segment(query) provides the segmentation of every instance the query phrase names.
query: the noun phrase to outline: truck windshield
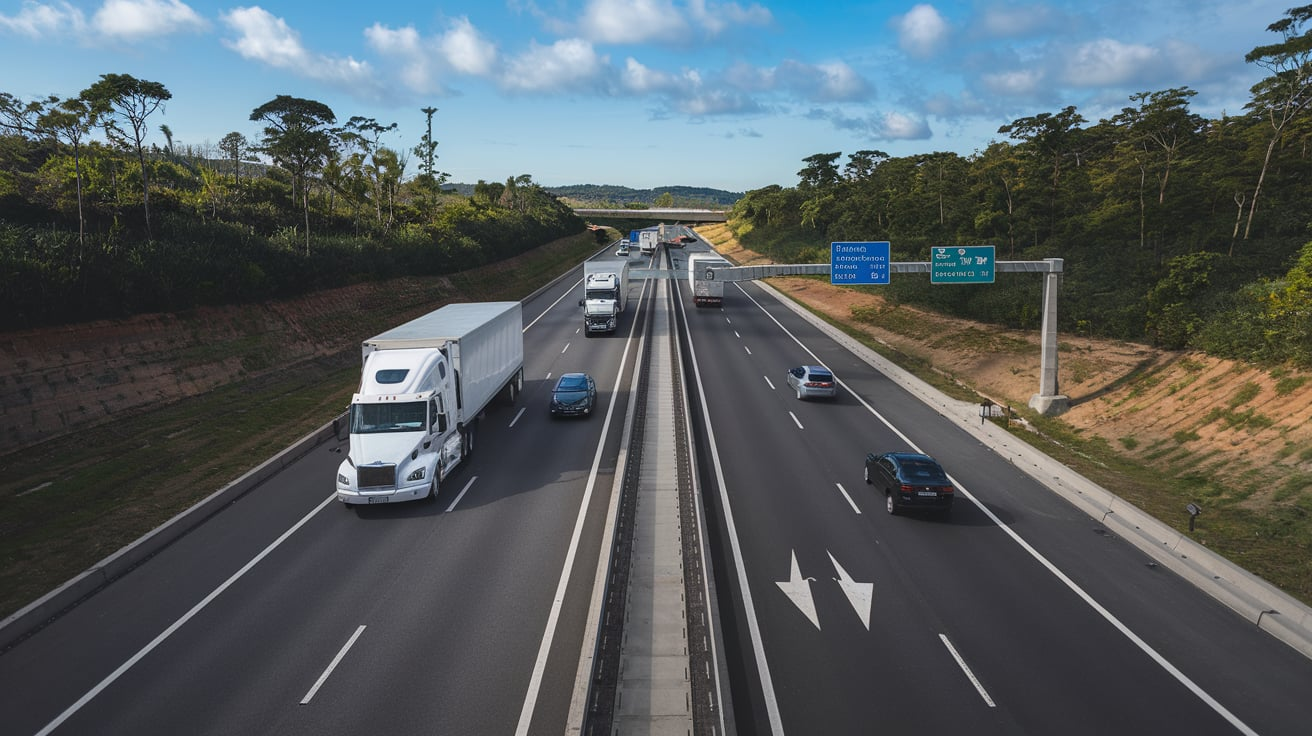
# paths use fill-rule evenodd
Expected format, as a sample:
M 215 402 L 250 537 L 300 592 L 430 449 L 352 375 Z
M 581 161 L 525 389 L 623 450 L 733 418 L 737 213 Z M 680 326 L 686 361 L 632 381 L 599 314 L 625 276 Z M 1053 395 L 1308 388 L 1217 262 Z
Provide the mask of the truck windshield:
M 352 404 L 350 408 L 350 419 L 351 433 L 356 434 L 423 431 L 425 427 L 426 409 L 426 402 L 405 402 L 403 403 L 383 403 Z

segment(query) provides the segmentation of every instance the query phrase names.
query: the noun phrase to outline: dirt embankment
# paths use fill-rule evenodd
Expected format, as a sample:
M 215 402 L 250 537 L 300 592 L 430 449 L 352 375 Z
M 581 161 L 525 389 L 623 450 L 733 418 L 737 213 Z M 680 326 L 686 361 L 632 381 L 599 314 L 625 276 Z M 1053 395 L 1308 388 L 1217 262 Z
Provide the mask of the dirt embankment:
M 444 285 L 403 282 L 365 284 L 326 291 L 280 302 L 199 309 L 179 315 L 157 314 L 0 334 L 0 456 L 45 440 L 106 422 L 117 416 L 142 411 L 203 393 L 233 382 L 293 368 L 307 360 L 339 354 L 358 345 L 374 326 L 390 324 L 407 315 L 407 304 L 427 304 L 441 296 Z
M 1190 352 L 1161 351 L 1144 345 L 1063 334 L 1059 336 L 1059 391 L 1070 397 L 1072 408 L 1059 418 L 1083 436 L 1100 438 L 1119 451 L 1148 463 L 1166 463 L 1176 474 L 1197 473 L 1222 481 L 1213 491 L 1248 508 L 1259 509 L 1273 504 L 1308 505 L 1312 500 L 1312 372 L 1281 368 L 1265 368 Z M 836 320 L 852 324 L 901 352 L 921 358 L 998 403 L 1024 408 L 1039 388 L 1040 358 L 1039 333 L 1004 329 L 925 313 L 908 306 L 892 306 L 876 295 L 860 293 L 812 279 L 774 278 L 770 284 Z M 745 266 L 770 262 L 759 254 L 744 250 L 722 233 L 703 232 L 723 253 Z

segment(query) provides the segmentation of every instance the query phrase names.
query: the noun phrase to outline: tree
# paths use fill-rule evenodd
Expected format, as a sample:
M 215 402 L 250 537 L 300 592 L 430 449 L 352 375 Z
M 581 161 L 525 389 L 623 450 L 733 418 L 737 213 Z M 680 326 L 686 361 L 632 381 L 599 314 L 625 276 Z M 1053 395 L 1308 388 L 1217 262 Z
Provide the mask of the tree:
M 333 150 L 333 136 L 328 127 L 336 122 L 335 114 L 326 104 L 281 94 L 252 111 L 249 120 L 264 123 L 262 149 L 280 166 L 292 173 L 294 185 L 299 181 L 304 213 L 306 255 L 310 249 L 310 231 L 308 185 L 308 175 L 325 164 Z
M 1058 113 L 1042 113 L 1032 117 L 1022 118 L 1000 127 L 997 132 L 1006 134 L 1014 140 L 1022 141 L 1028 153 L 1047 170 L 1049 198 L 1048 204 L 1050 233 L 1055 230 L 1055 225 L 1061 215 L 1059 211 L 1059 195 L 1064 159 L 1070 156 L 1077 156 L 1079 151 L 1079 125 L 1086 121 L 1073 106 L 1068 106 Z
M 380 164 L 374 157 L 380 149 L 380 140 L 382 135 L 398 128 L 396 123 L 385 126 L 373 119 L 354 115 L 338 133 L 339 140 L 349 149 L 359 149 L 359 156 L 348 156 L 348 164 L 367 177 L 373 196 L 376 221 L 381 224 L 383 220 L 382 208 L 383 204 L 383 178 Z
M 1273 153 L 1286 128 L 1312 104 L 1312 29 L 1304 30 L 1312 18 L 1312 4 L 1286 10 L 1285 18 L 1269 25 L 1267 30 L 1281 35 L 1283 39 L 1280 43 L 1256 47 L 1245 56 L 1246 62 L 1255 64 L 1271 72 L 1272 76 L 1260 81 L 1251 88 L 1253 99 L 1247 107 L 1264 115 L 1273 130 L 1267 145 L 1258 179 L 1253 191 L 1243 238 L 1248 240 L 1257 204 Z
M 434 107 L 421 108 L 421 112 L 425 113 L 427 122 L 426 132 L 422 139 L 420 144 L 413 149 L 413 153 L 419 158 L 420 175 L 419 180 L 420 185 L 431 193 L 437 190 L 448 178 L 448 174 L 436 170 L 435 165 L 437 142 L 433 139 L 432 130 L 432 122 L 434 114 L 439 110 Z
M 822 188 L 831 186 L 839 182 L 839 173 L 835 162 L 841 156 L 841 152 L 823 154 L 815 154 L 802 160 L 808 165 L 797 173 L 801 180 L 799 187 L 806 188 Z
M 71 98 L 58 103 L 38 118 L 40 128 L 48 131 L 58 140 L 66 143 L 73 148 L 74 167 L 79 227 L 78 239 L 80 247 L 85 245 L 85 224 L 81 162 L 81 144 L 95 123 L 95 116 L 85 101 L 80 98 Z
M 1141 248 L 1146 245 L 1147 231 L 1147 181 L 1150 176 L 1155 179 L 1157 208 L 1165 205 L 1167 188 L 1171 175 L 1187 147 L 1194 145 L 1199 139 L 1203 125 L 1202 117 L 1188 112 L 1188 100 L 1197 93 L 1187 88 L 1174 88 L 1159 92 L 1134 94 L 1129 98 L 1139 106 L 1125 108 L 1110 121 L 1125 131 L 1118 148 L 1124 160 L 1133 162 L 1138 172 L 1139 239 Z
M 103 74 L 99 80 L 81 94 L 92 110 L 103 119 L 107 136 L 113 141 L 126 147 L 129 143 L 135 152 L 140 167 L 145 225 L 148 238 L 152 238 L 150 220 L 149 193 L 149 179 L 144 152 L 144 142 L 147 132 L 147 118 L 173 96 L 161 83 L 137 79 L 127 74 Z M 118 123 L 127 123 L 127 132 Z
M 48 105 L 55 104 L 58 100 L 53 96 L 44 101 L 33 101 L 25 103 L 21 100 L 6 92 L 0 92 L 0 130 L 22 137 L 38 134 L 39 126 L 38 119 Z
M 890 158 L 889 154 L 876 150 L 861 150 L 849 155 L 849 159 L 843 170 L 844 177 L 850 181 L 865 181 L 873 176 L 875 169 L 882 163 Z
M 223 137 L 218 144 L 220 149 L 233 164 L 234 182 L 236 186 L 240 187 L 241 156 L 249 150 L 249 144 L 245 136 L 238 132 L 230 132 Z

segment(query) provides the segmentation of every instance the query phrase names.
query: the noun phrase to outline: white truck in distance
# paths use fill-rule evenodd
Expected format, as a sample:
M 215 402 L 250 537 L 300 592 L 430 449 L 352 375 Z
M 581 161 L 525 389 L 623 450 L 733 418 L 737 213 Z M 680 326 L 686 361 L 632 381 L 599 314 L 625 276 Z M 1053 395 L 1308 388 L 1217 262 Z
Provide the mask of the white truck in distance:
M 627 261 L 589 261 L 584 264 L 584 277 L 585 297 L 580 303 L 583 307 L 585 337 L 589 337 L 598 332 L 613 332 L 618 326 L 618 315 L 624 311 L 627 301 L 629 280 L 628 275 L 629 265 Z
M 519 302 L 451 304 L 362 342 L 363 376 L 349 408 L 349 454 L 337 469 L 336 498 L 346 504 L 374 504 L 437 497 L 440 482 L 473 451 L 479 416 L 498 394 L 512 402 L 522 388 L 524 359 L 522 309 Z
M 722 304 L 724 289 L 724 281 L 717 279 L 707 279 L 708 268 L 716 269 L 733 267 L 731 263 L 717 253 L 700 252 L 689 254 L 688 261 L 689 287 L 693 294 L 693 299 L 695 307 L 710 306 L 718 306 Z
M 639 232 L 639 248 L 642 255 L 650 255 L 654 254 L 658 243 L 659 232 L 654 229 L 644 229 Z

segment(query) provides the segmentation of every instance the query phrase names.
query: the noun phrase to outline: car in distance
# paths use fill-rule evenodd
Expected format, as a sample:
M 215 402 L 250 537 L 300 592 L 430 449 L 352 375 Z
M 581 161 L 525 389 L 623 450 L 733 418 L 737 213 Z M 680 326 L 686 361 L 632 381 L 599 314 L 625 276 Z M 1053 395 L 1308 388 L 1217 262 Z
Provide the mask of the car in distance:
M 582 372 L 564 373 L 559 377 L 552 392 L 550 410 L 552 416 L 587 416 L 592 412 L 596 396 L 595 382 L 591 376 Z
M 932 456 L 911 452 L 887 452 L 882 454 L 868 453 L 865 462 L 865 482 L 885 494 L 887 513 L 895 515 L 909 509 L 925 509 L 936 510 L 944 514 L 950 512 L 955 496 L 955 488 L 938 462 Z
M 813 365 L 805 365 L 792 368 L 788 371 L 787 380 L 788 385 L 793 387 L 799 400 L 814 398 L 834 398 L 837 394 L 837 384 L 832 372 L 823 366 Z
M 626 257 L 630 255 L 631 251 L 631 245 L 629 240 L 625 239 L 626 240 L 621 240 L 618 248 L 615 253 L 618 256 Z

